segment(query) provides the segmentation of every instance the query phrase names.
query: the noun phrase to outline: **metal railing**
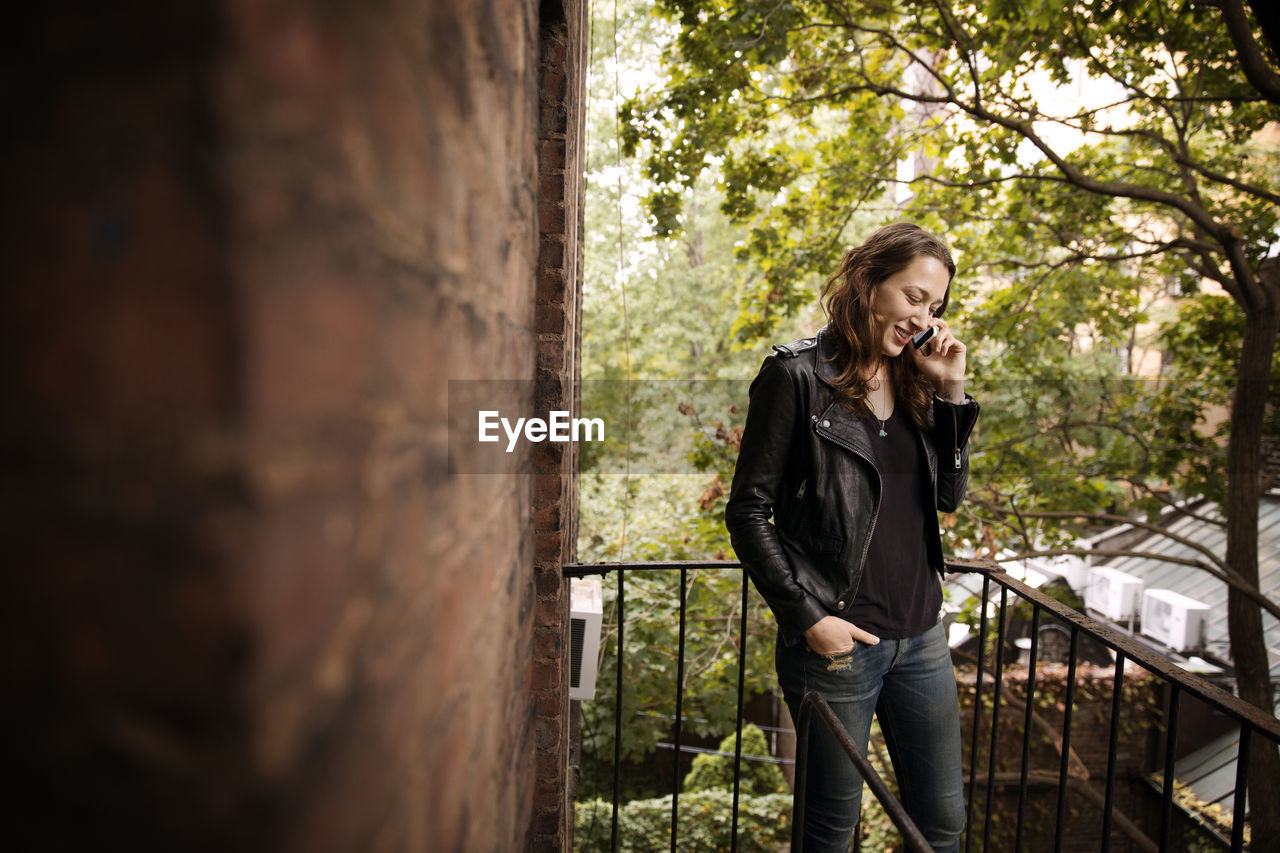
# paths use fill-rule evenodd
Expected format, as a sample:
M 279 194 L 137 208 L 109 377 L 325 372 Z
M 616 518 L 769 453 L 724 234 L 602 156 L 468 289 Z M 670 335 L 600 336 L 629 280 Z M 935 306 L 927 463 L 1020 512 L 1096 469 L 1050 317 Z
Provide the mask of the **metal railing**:
M 674 750 L 670 850 L 677 851 L 680 786 L 680 763 L 683 735 L 684 670 L 687 621 L 688 572 L 694 569 L 741 569 L 741 564 L 733 561 L 677 561 L 669 562 L 566 564 L 562 573 L 567 577 L 616 574 L 617 583 L 615 603 L 617 628 L 616 651 L 615 721 L 611 826 L 611 850 L 618 850 L 619 775 L 622 764 L 621 746 L 623 678 L 625 639 L 625 584 L 627 571 L 655 572 L 680 571 L 680 585 Z M 732 799 L 731 850 L 736 853 L 737 845 L 741 774 L 744 695 L 746 668 L 746 646 L 749 585 L 747 574 L 743 571 L 738 657 L 736 719 Z
M 791 851 L 799 853 L 803 850 L 803 833 L 806 802 L 806 770 L 808 734 L 813 714 L 817 713 L 821 722 L 831 731 L 854 766 L 901 834 L 907 849 L 913 853 L 932 853 L 932 848 L 899 801 L 872 765 L 853 743 L 847 731 L 825 700 L 816 692 L 807 692 L 802 699 L 796 724 L 797 740 Z
M 1062 850 L 1076 688 L 1079 642 L 1082 634 L 1104 644 L 1114 655 L 1114 674 L 1102 815 L 1101 852 L 1109 851 L 1113 823 L 1118 738 L 1127 661 L 1164 680 L 1169 687 L 1168 709 L 1163 723 L 1165 742 L 1161 794 L 1158 851 L 1171 850 L 1174 843 L 1172 828 L 1175 764 L 1182 694 L 1192 695 L 1240 725 L 1232 821 L 1231 851 L 1242 851 L 1250 742 L 1255 734 L 1280 745 L 1280 721 L 1198 676 L 1187 672 L 1164 656 L 1130 636 L 1064 604 L 1006 574 L 1000 567 L 989 561 L 949 560 L 949 570 L 982 574 L 983 578 L 979 649 L 985 649 L 989 629 L 987 613 L 993 583 L 1000 587 L 999 615 L 996 620 L 995 663 L 985 801 L 991 804 L 995 785 L 1004 660 L 1006 617 L 1009 591 L 1033 606 L 1027 685 L 1014 850 L 1022 850 L 1029 774 L 1029 744 L 1036 683 L 1038 628 L 1042 611 L 1067 624 L 1070 636 L 1061 740 L 1054 846 L 1055 853 Z M 977 693 L 974 704 L 971 755 L 976 756 L 982 709 L 981 694 L 986 655 L 978 654 Z M 976 757 L 970 764 L 966 850 L 970 848 L 978 765 Z M 991 831 L 991 808 L 983 816 L 983 849 L 987 848 Z
M 1048 782 L 1042 772 L 1030 774 L 1031 723 L 1036 689 L 1037 643 L 1042 612 L 1066 625 L 1070 634 L 1057 789 L 1054 852 L 1061 851 L 1072 779 L 1069 771 L 1080 637 L 1090 637 L 1114 653 L 1114 675 L 1105 787 L 1100 806 L 1103 814 L 1101 852 L 1109 851 L 1113 823 L 1127 819 L 1115 816 L 1116 773 L 1122 698 L 1128 662 L 1136 665 L 1169 684 L 1169 702 L 1163 725 L 1165 738 L 1163 783 L 1160 787 L 1159 851 L 1171 851 L 1175 759 L 1181 697 L 1190 694 L 1240 724 L 1231 842 L 1232 853 L 1243 850 L 1249 747 L 1255 735 L 1280 745 L 1280 721 L 1180 667 L 1152 649 L 1107 624 L 1079 612 L 1006 574 L 996 563 L 983 560 L 949 560 L 948 571 L 980 574 L 983 578 L 977 668 L 969 762 L 965 851 L 971 850 L 975 828 L 973 809 L 979 782 L 979 751 L 986 659 L 992 584 L 1000 588 L 990 703 L 990 734 L 985 762 L 985 812 L 981 817 L 982 850 L 990 849 L 993 800 L 996 786 L 1009 592 L 1032 605 L 1030 658 L 1028 665 L 1015 829 L 1014 851 L 1023 850 L 1029 782 Z M 616 576 L 616 677 L 611 846 L 618 850 L 619 773 L 622 765 L 621 746 L 623 678 L 626 618 L 626 576 L 628 572 L 680 572 L 680 591 L 676 693 L 670 848 L 677 851 L 683 716 L 688 572 L 696 569 L 741 570 L 737 561 L 677 561 L 665 562 L 565 564 L 565 577 Z M 738 642 L 737 698 L 732 807 L 731 850 L 737 851 L 749 583 L 743 571 Z M 895 824 L 901 807 L 886 788 L 878 790 L 853 750 L 850 756 Z M 793 832 L 798 831 L 803 810 L 803 773 L 797 766 Z M 815 703 L 806 696 L 805 708 L 818 708 L 819 718 L 830 724 L 821 709 L 831 712 L 824 702 Z M 808 723 L 808 719 L 796 721 L 798 738 Z M 910 820 L 906 829 L 898 824 L 910 846 Z M 797 756 L 804 755 L 798 742 Z

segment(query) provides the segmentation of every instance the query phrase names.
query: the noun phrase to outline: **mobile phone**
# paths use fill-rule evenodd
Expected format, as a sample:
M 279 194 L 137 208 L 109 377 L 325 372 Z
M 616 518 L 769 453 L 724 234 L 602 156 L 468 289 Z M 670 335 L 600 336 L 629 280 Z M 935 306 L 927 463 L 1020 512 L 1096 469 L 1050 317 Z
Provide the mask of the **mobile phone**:
M 918 350 L 930 341 L 936 332 L 936 328 L 931 326 L 917 333 L 912 337 L 911 342 L 914 348 Z

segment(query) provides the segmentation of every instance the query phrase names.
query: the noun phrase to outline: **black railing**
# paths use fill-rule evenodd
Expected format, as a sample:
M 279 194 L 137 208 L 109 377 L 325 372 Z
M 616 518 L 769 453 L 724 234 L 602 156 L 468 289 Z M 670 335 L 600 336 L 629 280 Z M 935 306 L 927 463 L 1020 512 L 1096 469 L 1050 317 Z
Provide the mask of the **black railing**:
M 1243 850 L 1249 745 L 1255 735 L 1280 745 L 1280 721 L 1203 679 L 1184 670 L 1145 644 L 1052 598 L 1006 574 L 995 562 L 977 560 L 949 560 L 950 571 L 981 574 L 983 580 L 970 751 L 965 851 L 971 851 L 978 821 L 973 814 L 979 782 L 979 750 L 986 663 L 992 583 L 1000 588 L 990 700 L 990 733 L 985 761 L 985 811 L 980 817 L 982 850 L 991 849 L 993 799 L 997 785 L 1008 785 L 1007 774 L 997 774 L 1009 592 L 1032 605 L 1030 641 L 1013 849 L 1024 850 L 1028 791 L 1032 784 L 1053 784 L 1056 775 L 1030 771 L 1031 734 L 1036 692 L 1038 640 L 1042 612 L 1066 626 L 1070 636 L 1059 750 L 1054 851 L 1061 851 L 1067 819 L 1067 792 L 1080 786 L 1070 773 L 1080 640 L 1082 636 L 1106 646 L 1115 656 L 1104 792 L 1101 796 L 1102 830 L 1100 849 L 1108 852 L 1113 823 L 1133 829 L 1133 821 L 1115 812 L 1117 759 L 1126 664 L 1132 663 L 1167 683 L 1170 696 L 1162 725 L 1165 737 L 1163 779 L 1159 792 L 1159 844 L 1138 843 L 1138 849 L 1166 851 L 1173 849 L 1174 771 L 1181 699 L 1187 693 L 1240 725 L 1230 844 L 1233 853 Z M 670 850 L 677 851 L 683 714 L 688 571 L 696 569 L 740 570 L 741 564 L 733 561 L 679 561 L 669 562 L 566 564 L 564 576 L 614 575 L 617 581 L 616 606 L 617 645 L 611 845 L 618 850 L 618 799 L 621 758 L 626 574 L 631 571 L 681 573 L 674 746 L 677 758 L 672 783 Z M 738 650 L 738 677 L 731 850 L 737 851 L 749 583 L 743 571 Z M 850 756 L 874 793 L 908 840 L 914 827 L 903 828 L 894 812 L 902 810 L 886 787 L 880 792 L 854 750 Z M 797 766 L 794 832 L 802 817 L 803 772 Z M 808 721 L 797 721 L 798 738 Z M 825 703 L 809 703 L 805 707 L 827 708 Z M 1096 799 L 1095 790 L 1083 792 Z
M 816 692 L 808 692 L 803 697 L 796 726 L 797 738 L 791 851 L 798 853 L 803 850 L 803 830 L 806 796 L 807 741 L 813 714 L 817 713 L 821 722 L 831 731 L 854 766 L 901 834 L 907 849 L 913 853 L 932 853 L 932 848 L 896 797 L 872 765 L 853 743 L 845 728 L 825 700 Z
M 625 580 L 628 571 L 658 572 L 680 571 L 678 643 L 674 748 L 676 759 L 673 764 L 670 850 L 677 851 L 680 786 L 680 759 L 683 743 L 683 715 L 688 573 L 695 569 L 741 569 L 741 564 L 733 561 L 678 561 L 666 562 L 568 564 L 563 568 L 566 577 L 615 574 L 617 581 L 615 605 L 617 630 L 615 687 L 613 784 L 611 822 L 611 850 L 618 850 L 620 772 L 622 764 L 621 752 L 623 715 L 622 710 L 625 625 Z M 748 577 L 743 571 L 738 656 L 736 727 L 732 797 L 731 850 L 736 853 L 737 847 L 742 751 L 742 741 L 746 656 Z
M 1001 588 L 997 628 L 990 746 L 987 758 L 986 803 L 991 804 L 996 774 L 1006 620 L 1009 591 L 1033 606 L 1022 755 L 1019 776 L 1019 803 L 1016 821 L 1015 850 L 1022 850 L 1029 769 L 1028 753 L 1036 682 L 1038 624 L 1043 611 L 1068 625 L 1070 641 L 1061 739 L 1054 850 L 1062 850 L 1066 810 L 1079 647 L 1081 636 L 1087 636 L 1107 647 L 1114 655 L 1113 687 L 1102 811 L 1101 851 L 1109 851 L 1112 824 L 1121 818 L 1115 812 L 1117 750 L 1126 662 L 1131 662 L 1166 682 L 1170 694 L 1164 720 L 1164 760 L 1157 851 L 1174 849 L 1172 826 L 1180 707 L 1183 694 L 1189 694 L 1240 725 L 1230 843 L 1233 853 L 1243 850 L 1250 738 L 1257 734 L 1280 746 L 1280 721 L 1204 679 L 1186 671 L 1160 653 L 1115 628 L 1078 611 L 1013 578 L 991 562 L 955 560 L 947 565 L 952 570 L 984 575 L 978 649 L 985 649 L 988 632 L 987 612 L 993 582 Z M 980 698 L 985 656 L 979 653 L 977 680 L 979 697 L 975 697 L 971 756 L 977 754 L 979 724 L 983 706 Z M 978 761 L 970 763 L 969 807 L 972 812 Z M 983 817 L 983 850 L 990 838 L 992 811 L 989 807 Z M 975 826 L 971 818 L 966 831 L 966 850 Z

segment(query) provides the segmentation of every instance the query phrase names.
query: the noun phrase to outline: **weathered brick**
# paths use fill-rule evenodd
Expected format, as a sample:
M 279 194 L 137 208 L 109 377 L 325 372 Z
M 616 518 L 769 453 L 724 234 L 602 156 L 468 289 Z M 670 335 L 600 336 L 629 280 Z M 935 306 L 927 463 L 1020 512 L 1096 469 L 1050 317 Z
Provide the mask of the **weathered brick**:
M 558 812 L 548 810 L 538 814 L 535 820 L 534 831 L 539 839 L 539 845 L 535 848 L 541 850 L 554 849 L 553 845 L 558 846 L 560 827 L 560 816 Z
M 564 103 L 546 104 L 541 107 L 539 113 L 539 127 L 545 133 L 551 131 L 563 132 L 567 127 L 570 110 Z M 575 157 L 571 150 L 566 152 L 567 162 L 575 162 Z
M 563 269 L 555 268 L 541 268 L 537 274 L 537 280 L 536 297 L 538 301 L 546 303 L 555 303 L 566 304 L 565 296 L 566 292 L 565 286 L 566 280 Z
M 554 664 L 538 662 L 534 663 L 534 690 L 555 690 L 561 686 L 561 663 L 557 660 Z M 559 761 L 559 755 L 555 759 Z
M 32 557 L 5 593 L 29 661 L 5 671 L 18 715 L 4 752 L 31 795 L 4 811 L 6 832 L 56 850 L 95 847 L 169 850 L 564 849 L 566 839 L 564 635 L 566 613 L 557 560 L 571 544 L 574 490 L 559 477 L 531 490 L 529 477 L 449 478 L 443 439 L 447 380 L 495 376 L 538 381 L 540 400 L 563 401 L 577 366 L 586 19 L 584 3 L 436 0 L 425 29 L 410 7 L 389 8 L 384 26 L 368 26 L 359 5 L 296 0 L 265 14 L 254 4 L 143 2 L 124 17 L 109 7 L 45 5 L 25 16 L 32 34 L 14 45 L 14 67 L 47 69 L 57 84 L 40 89 L 42 121 L 14 113 L 24 134 L 6 151 L 7 200 L 24 214 L 12 222 L 1 308 L 20 322 L 6 344 L 13 377 L 2 430 L 13 458 L 32 460 L 13 473 L 12 551 Z M 169 755 L 167 721 L 181 721 L 181 749 Z M 92 711 L 106 698 L 129 732 Z M 531 22 L 529 16 L 563 7 L 564 20 Z
M 536 571 L 536 580 L 537 594 L 541 597 L 547 597 L 559 595 L 565 582 L 558 572 L 554 571 Z
M 564 140 L 558 139 L 543 139 L 539 145 L 539 162 L 543 175 L 550 175 L 565 171 L 566 153 L 566 144 Z
M 561 526 L 563 506 L 558 502 L 549 503 L 540 506 L 535 502 L 534 524 L 538 528 L 544 530 L 560 530 Z
M 540 270 L 544 269 L 561 271 L 561 277 L 557 280 L 560 287 L 563 288 L 564 279 L 563 272 L 565 261 L 564 243 L 560 240 L 554 239 L 542 239 L 538 262 Z M 566 300 L 564 298 L 565 294 L 561 293 L 559 299 L 552 300 L 564 304 Z M 560 192 L 556 200 L 561 200 L 563 196 L 563 185 L 561 185 Z
M 544 233 L 563 233 L 565 226 L 565 210 L 563 204 L 558 201 L 548 199 L 544 199 L 539 203 L 538 214 L 539 229 Z
M 541 45 L 541 63 L 544 73 L 558 71 L 568 64 L 570 45 L 567 33 L 553 32 L 547 34 Z M 555 97 L 554 89 L 548 86 L 543 90 L 548 97 Z
M 544 67 L 541 76 L 541 86 L 546 101 L 553 103 L 563 103 L 566 95 L 567 76 L 563 64 L 558 64 L 553 57 L 555 53 L 563 53 L 558 48 Z
M 533 655 L 536 660 L 553 659 L 560 659 L 563 648 L 563 640 L 561 634 L 554 630 L 536 630 L 534 637 Z
M 535 476 L 533 488 L 533 501 L 535 507 L 542 507 L 559 503 L 567 497 L 566 480 L 557 473 L 545 473 Z
M 544 304 L 535 308 L 534 315 L 534 328 L 542 332 L 564 333 L 564 305 Z
M 560 558 L 564 547 L 563 536 L 559 531 L 538 532 L 535 536 L 535 555 L 537 559 L 546 560 L 555 560 Z

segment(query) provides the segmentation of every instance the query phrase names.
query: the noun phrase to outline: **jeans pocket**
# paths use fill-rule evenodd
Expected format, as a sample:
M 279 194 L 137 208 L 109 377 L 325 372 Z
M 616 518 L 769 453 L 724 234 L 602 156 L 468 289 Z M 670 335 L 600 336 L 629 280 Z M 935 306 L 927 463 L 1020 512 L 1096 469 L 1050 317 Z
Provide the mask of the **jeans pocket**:
M 846 650 L 832 653 L 814 651 L 806 642 L 806 650 L 825 661 L 827 672 L 846 672 L 852 670 L 852 657 L 857 648 L 856 643 Z

